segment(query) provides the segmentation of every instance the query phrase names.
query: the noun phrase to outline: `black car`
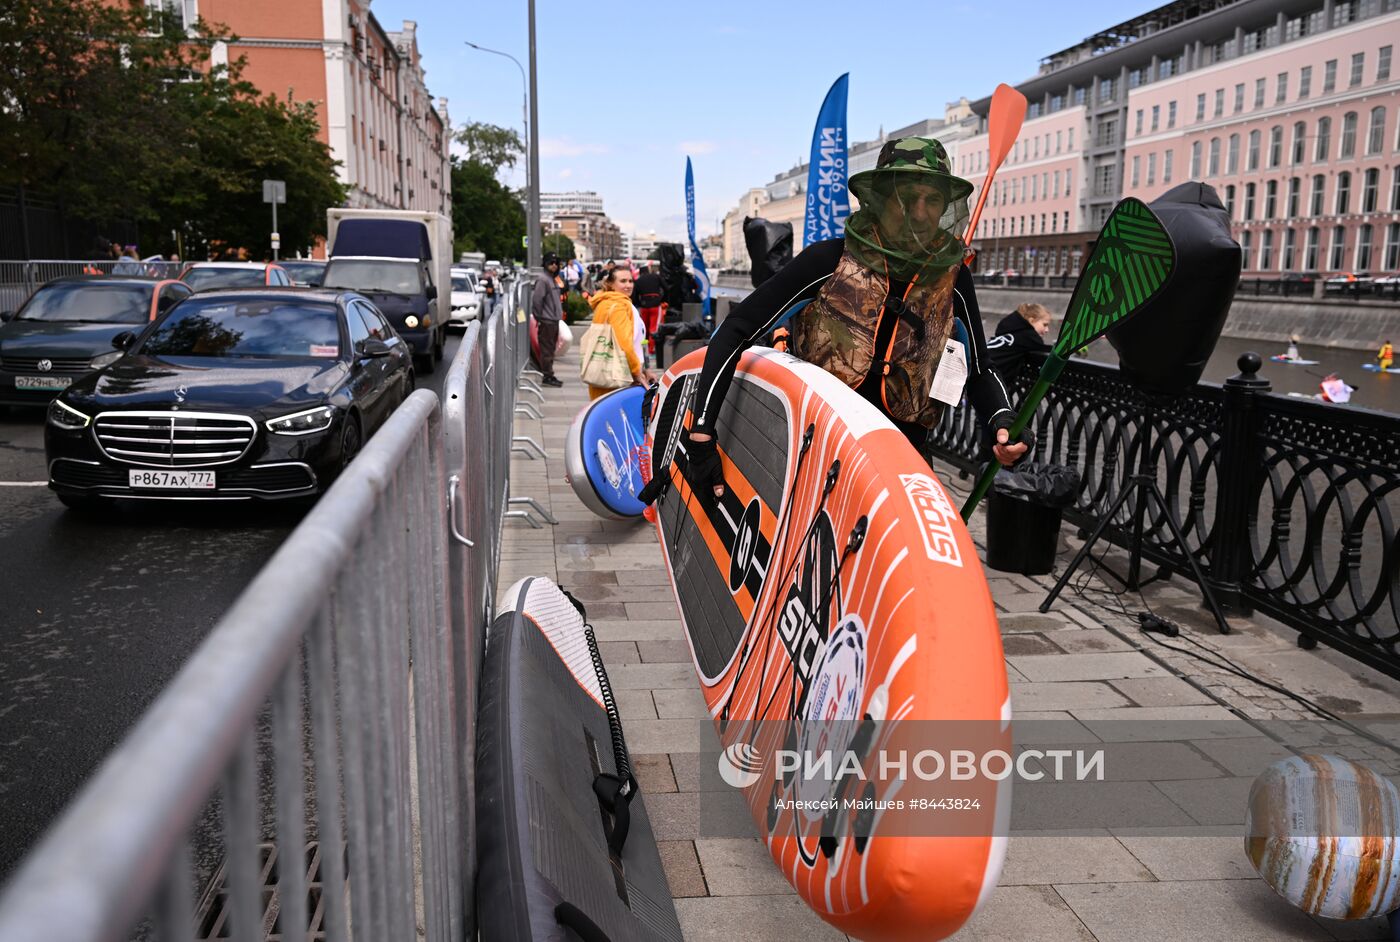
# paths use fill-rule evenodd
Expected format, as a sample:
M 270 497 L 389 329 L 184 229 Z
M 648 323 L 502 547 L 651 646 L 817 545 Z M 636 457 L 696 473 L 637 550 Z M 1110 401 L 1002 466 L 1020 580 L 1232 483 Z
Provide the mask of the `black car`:
M 117 358 L 110 341 L 119 333 L 141 329 L 191 293 L 191 289 L 179 281 L 110 276 L 76 276 L 52 280 L 37 288 L 18 311 L 0 315 L 0 405 L 43 406 L 77 378 Z
M 126 354 L 101 370 L 76 380 L 49 405 L 45 440 L 50 486 L 69 507 L 89 508 L 114 498 L 230 500 L 310 497 L 326 488 L 413 388 L 411 351 L 370 301 L 351 291 L 264 288 L 203 292 L 179 303 L 138 335 L 120 335 L 112 342 Z

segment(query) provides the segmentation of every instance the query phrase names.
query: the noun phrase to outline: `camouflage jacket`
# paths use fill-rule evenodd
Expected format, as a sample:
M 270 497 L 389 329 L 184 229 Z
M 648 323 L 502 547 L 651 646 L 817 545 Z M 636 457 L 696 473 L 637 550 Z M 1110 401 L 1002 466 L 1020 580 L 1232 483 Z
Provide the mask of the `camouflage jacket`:
M 942 353 L 954 327 L 953 292 L 957 271 L 955 267 L 927 284 L 915 282 L 903 299 L 889 297 L 890 282 L 883 274 L 862 266 L 849 252 L 844 252 L 833 276 L 824 284 L 815 300 L 799 311 L 792 321 L 792 350 L 796 355 L 827 370 L 854 389 L 862 386 L 873 368 L 881 372 L 881 396 L 888 414 L 896 420 L 933 427 L 941 414 L 942 404 L 930 398 L 931 387 Z M 898 318 L 885 351 L 875 350 L 877 329 L 888 299 L 889 315 Z

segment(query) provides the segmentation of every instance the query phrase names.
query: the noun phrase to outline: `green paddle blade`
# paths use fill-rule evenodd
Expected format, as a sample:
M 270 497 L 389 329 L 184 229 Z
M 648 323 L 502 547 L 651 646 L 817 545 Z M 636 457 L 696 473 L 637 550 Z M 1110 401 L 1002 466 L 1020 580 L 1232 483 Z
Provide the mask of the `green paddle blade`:
M 1101 337 L 1111 328 L 1145 307 L 1169 281 L 1176 264 L 1175 246 L 1163 225 L 1146 204 L 1133 197 L 1119 202 L 1108 218 L 1075 286 L 1054 351 L 1063 357 Z
M 1023 401 L 1009 433 L 1015 439 L 1026 426 L 1073 352 L 1106 334 L 1112 327 L 1142 310 L 1168 283 L 1176 266 L 1175 246 L 1167 230 L 1147 205 L 1133 197 L 1119 202 L 1107 220 L 1075 286 L 1058 339 L 1042 367 L 1039 378 Z M 991 460 L 960 511 L 966 522 L 989 489 L 1001 465 Z

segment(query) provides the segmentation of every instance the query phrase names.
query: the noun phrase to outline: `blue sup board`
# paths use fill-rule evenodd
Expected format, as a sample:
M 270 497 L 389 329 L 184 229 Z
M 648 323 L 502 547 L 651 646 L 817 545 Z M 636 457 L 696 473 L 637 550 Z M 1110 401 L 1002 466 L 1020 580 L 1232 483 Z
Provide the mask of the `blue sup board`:
M 1400 368 L 1393 367 L 1382 370 L 1377 363 L 1363 363 L 1361 369 L 1371 372 L 1381 372 L 1391 374 L 1400 374 Z
M 641 517 L 646 508 L 635 496 L 645 485 L 641 471 L 648 459 L 644 443 L 645 433 L 641 410 L 645 389 L 641 386 L 629 386 L 604 395 L 584 408 L 575 419 L 566 437 L 566 477 L 581 501 L 594 513 L 609 519 L 629 519 Z

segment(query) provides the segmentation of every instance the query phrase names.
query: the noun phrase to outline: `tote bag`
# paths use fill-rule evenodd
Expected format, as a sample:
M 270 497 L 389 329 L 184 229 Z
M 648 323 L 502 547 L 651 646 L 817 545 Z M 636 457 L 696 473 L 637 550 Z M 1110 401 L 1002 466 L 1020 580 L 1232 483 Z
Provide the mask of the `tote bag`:
M 611 324 L 604 322 L 590 324 L 580 342 L 580 379 L 589 385 L 601 388 L 620 388 L 632 384 L 632 376 L 625 353 L 621 349 Z

